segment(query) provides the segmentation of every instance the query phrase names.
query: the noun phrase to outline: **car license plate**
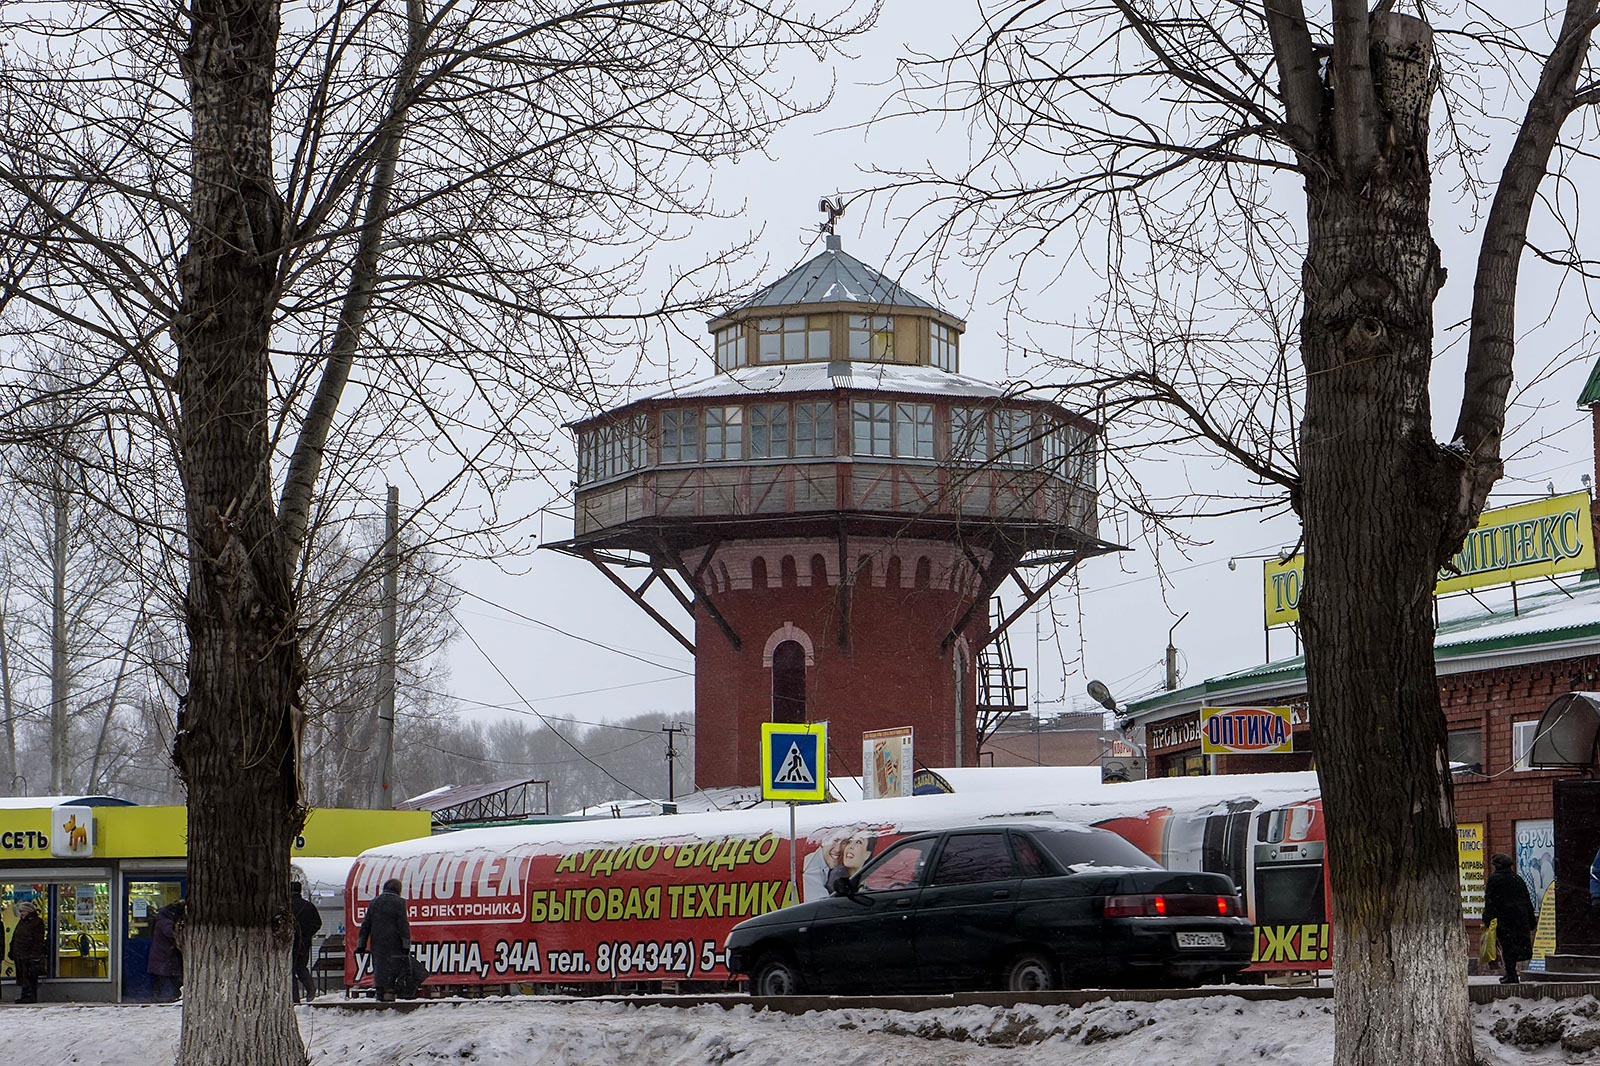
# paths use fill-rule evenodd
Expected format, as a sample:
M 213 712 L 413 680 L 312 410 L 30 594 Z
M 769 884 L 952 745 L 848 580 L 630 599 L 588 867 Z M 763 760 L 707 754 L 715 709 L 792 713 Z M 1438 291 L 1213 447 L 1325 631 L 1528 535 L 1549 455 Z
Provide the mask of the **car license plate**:
M 1178 948 L 1224 948 L 1226 944 L 1224 935 L 1219 932 L 1181 932 L 1176 934 Z

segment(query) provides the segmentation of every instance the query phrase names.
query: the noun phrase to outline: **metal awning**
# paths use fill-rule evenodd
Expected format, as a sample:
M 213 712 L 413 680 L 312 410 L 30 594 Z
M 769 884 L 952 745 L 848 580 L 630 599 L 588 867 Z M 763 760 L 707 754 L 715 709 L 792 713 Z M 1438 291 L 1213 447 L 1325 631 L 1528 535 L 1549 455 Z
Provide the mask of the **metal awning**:
M 1597 741 L 1600 737 L 1600 692 L 1571 692 L 1556 697 L 1545 710 L 1538 724 L 1528 763 L 1535 769 L 1567 769 L 1600 770 L 1600 752 L 1597 748 Z

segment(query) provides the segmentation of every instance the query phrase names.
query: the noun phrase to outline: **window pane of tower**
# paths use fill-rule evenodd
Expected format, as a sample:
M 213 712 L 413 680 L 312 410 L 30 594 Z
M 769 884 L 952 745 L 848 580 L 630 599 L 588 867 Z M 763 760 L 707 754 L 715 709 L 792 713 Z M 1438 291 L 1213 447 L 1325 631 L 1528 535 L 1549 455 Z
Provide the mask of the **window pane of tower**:
M 647 422 L 643 413 L 633 416 L 629 428 L 629 470 L 638 470 L 645 466 Z
M 952 446 L 955 458 L 962 461 L 977 463 L 984 463 L 990 458 L 988 412 L 979 408 L 959 407 L 952 409 Z
M 782 357 L 784 361 L 802 361 L 806 359 L 806 319 L 798 317 L 783 319 L 783 353 Z
M 930 364 L 941 369 L 954 371 L 956 363 L 956 332 L 949 327 L 937 322 L 930 322 Z
M 776 362 L 782 358 L 782 319 L 764 319 L 759 322 L 759 359 L 763 362 Z
M 661 463 L 697 462 L 699 458 L 699 424 L 698 411 L 693 409 L 664 410 L 661 415 Z
M 808 353 L 807 358 L 813 361 L 825 361 L 831 358 L 831 350 L 830 333 L 827 327 L 826 318 L 821 316 L 812 318 L 810 328 L 808 332 Z
M 1017 464 L 1027 464 L 1030 439 L 1030 412 L 1013 410 L 1002 410 L 995 413 L 995 446 L 996 458 L 1002 462 Z
M 788 406 L 783 404 L 756 405 L 751 408 L 751 457 L 757 459 L 789 457 Z
M 902 458 L 934 459 L 932 406 L 919 404 L 897 404 L 895 417 L 896 427 L 896 454 Z
M 584 431 L 578 434 L 577 448 L 578 452 L 579 482 L 584 483 L 595 480 L 595 444 L 593 431 Z
M 891 410 L 893 405 L 889 403 L 857 402 L 853 404 L 853 444 L 854 454 L 887 457 L 892 455 L 891 441 L 892 437 Z
M 745 363 L 745 340 L 743 324 L 724 328 L 716 332 L 716 359 L 717 367 L 722 370 L 732 370 Z
M 851 315 L 849 319 L 849 354 L 851 359 L 858 360 L 892 361 L 894 357 L 894 333 L 892 316 L 872 315 Z
M 742 458 L 742 407 L 714 407 L 706 409 L 705 444 L 705 456 L 708 461 L 736 460 Z
M 834 408 L 832 402 L 797 403 L 795 410 L 794 443 L 794 454 L 798 457 L 811 457 L 830 456 L 834 454 Z

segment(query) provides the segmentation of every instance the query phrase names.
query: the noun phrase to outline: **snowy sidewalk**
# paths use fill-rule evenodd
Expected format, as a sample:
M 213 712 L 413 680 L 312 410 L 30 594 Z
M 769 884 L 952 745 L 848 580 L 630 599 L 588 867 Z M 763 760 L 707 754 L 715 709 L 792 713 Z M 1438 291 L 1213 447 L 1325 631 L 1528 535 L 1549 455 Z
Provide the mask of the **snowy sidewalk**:
M 557 1066 L 722 1066 L 895 1066 L 1031 1065 L 1056 1059 L 1082 1066 L 1144 1066 L 1181 1062 L 1189 1066 L 1229 1066 L 1240 1061 L 1298 1066 L 1328 1066 L 1332 1058 L 1332 1004 L 1324 998 L 1252 1003 L 1231 995 L 1158 1003 L 1100 1003 L 1077 1007 L 956 1007 L 917 1013 L 849 1008 L 799 1015 L 757 1011 L 748 1006 L 638 1007 L 617 1003 L 552 1003 L 530 998 L 484 1002 L 438 1002 L 407 1012 L 299 1008 L 299 1018 L 314 1063 L 342 1066 L 408 1066 L 439 1062 Z M 171 1062 L 181 1020 L 176 1006 L 84 1006 L 8 1010 L 0 1035 L 0 1061 L 93 1064 Z M 1589 996 L 1565 1001 L 1502 1000 L 1475 1008 L 1475 1036 L 1484 1062 L 1493 1066 L 1549 1066 L 1600 1061 L 1600 1000 Z M 1533 1042 L 1528 1048 L 1503 1041 L 1496 1033 Z

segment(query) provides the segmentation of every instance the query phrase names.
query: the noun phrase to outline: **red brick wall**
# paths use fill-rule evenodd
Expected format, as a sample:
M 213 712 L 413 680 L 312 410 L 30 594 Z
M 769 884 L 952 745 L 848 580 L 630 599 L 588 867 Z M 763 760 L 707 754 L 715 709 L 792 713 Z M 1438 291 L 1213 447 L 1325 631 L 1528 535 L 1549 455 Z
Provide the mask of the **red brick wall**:
M 743 643 L 737 651 L 703 609 L 696 612 L 696 784 L 702 787 L 758 784 L 760 723 L 771 718 L 771 672 L 762 659 L 769 636 L 789 622 L 812 638 L 815 660 L 806 673 L 808 717 L 812 721 L 829 720 L 830 774 L 859 775 L 863 730 L 912 725 L 916 760 L 931 767 L 955 765 L 955 681 L 951 654 L 940 655 L 940 642 L 971 601 L 970 593 L 934 587 L 903 588 L 895 571 L 880 585 L 864 574 L 850 587 L 847 642 L 841 647 L 837 584 L 816 581 L 803 588 L 786 569 L 743 589 L 733 588 L 715 593 L 715 601 Z M 972 765 L 976 694 L 975 665 L 969 664 L 962 701 L 963 765 Z M 980 608 L 965 634 L 974 653 L 987 631 L 988 618 Z M 837 551 L 832 545 L 820 545 L 818 552 Z
M 1512 722 L 1536 721 L 1551 701 L 1564 692 L 1591 687 L 1600 675 L 1600 656 L 1585 657 L 1490 670 L 1440 679 L 1441 700 L 1450 729 L 1480 728 L 1484 743 L 1483 775 L 1458 775 L 1455 788 L 1457 822 L 1484 822 L 1488 853 L 1513 853 L 1515 821 L 1552 817 L 1551 782 L 1563 772 L 1512 770 Z

